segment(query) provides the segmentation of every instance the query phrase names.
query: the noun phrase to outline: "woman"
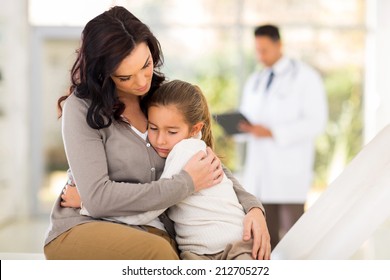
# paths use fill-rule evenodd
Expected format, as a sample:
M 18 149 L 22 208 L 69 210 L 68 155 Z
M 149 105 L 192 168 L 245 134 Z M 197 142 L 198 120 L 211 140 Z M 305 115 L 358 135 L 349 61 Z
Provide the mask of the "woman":
M 110 216 L 133 215 L 152 210 L 170 207 L 193 193 L 215 185 L 221 182 L 223 171 L 220 167 L 220 162 L 209 148 L 207 156 L 201 151 L 193 157 L 179 174 L 170 179 L 159 179 L 164 166 L 164 160 L 156 153 L 147 140 L 147 122 L 144 105 L 147 95 L 159 87 L 166 78 L 158 70 L 162 63 L 162 55 L 159 43 L 147 26 L 122 7 L 115 7 L 88 22 L 83 31 L 82 44 L 71 72 L 72 84 L 69 96 L 59 99 L 59 106 L 66 99 L 62 112 L 63 138 L 67 158 L 83 202 L 91 217 L 80 215 L 78 209 L 61 207 L 61 198 L 56 201 L 51 214 L 51 223 L 45 243 L 44 253 L 48 259 L 178 259 L 175 243 L 168 233 L 172 228 L 170 220 L 163 215 L 144 226 L 129 226 L 100 219 Z M 235 192 L 246 213 L 244 221 L 244 239 L 254 238 L 253 250 L 258 259 L 269 258 L 263 243 L 266 230 L 259 225 L 264 221 L 262 206 L 255 197 L 245 192 L 233 177 Z M 68 206 L 65 201 L 62 206 Z

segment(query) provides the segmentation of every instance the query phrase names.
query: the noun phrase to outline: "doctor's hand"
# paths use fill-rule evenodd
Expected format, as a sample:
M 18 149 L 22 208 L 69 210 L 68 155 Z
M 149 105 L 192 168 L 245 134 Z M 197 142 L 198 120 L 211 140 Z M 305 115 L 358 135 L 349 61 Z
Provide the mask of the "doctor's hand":
M 267 226 L 266 222 L 265 217 L 261 209 L 257 208 L 252 208 L 246 215 L 244 219 L 244 228 L 243 241 L 249 241 L 252 237 L 253 239 L 252 258 L 259 260 L 270 260 L 271 250 L 270 237 Z
M 252 125 L 247 122 L 240 122 L 238 128 L 241 131 L 245 133 L 249 133 L 257 137 L 272 137 L 272 131 L 267 128 L 261 125 Z

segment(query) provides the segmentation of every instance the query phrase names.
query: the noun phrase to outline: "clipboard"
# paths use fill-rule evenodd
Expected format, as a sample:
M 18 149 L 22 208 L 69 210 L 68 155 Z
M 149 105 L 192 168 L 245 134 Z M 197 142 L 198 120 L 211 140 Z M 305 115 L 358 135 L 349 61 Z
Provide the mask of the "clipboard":
M 219 124 L 224 130 L 226 134 L 231 135 L 237 134 L 241 134 L 244 132 L 239 131 L 238 128 L 238 124 L 243 121 L 250 123 L 247 119 L 241 112 L 235 111 L 236 112 L 231 112 L 219 114 L 214 114 L 213 117 L 217 124 Z

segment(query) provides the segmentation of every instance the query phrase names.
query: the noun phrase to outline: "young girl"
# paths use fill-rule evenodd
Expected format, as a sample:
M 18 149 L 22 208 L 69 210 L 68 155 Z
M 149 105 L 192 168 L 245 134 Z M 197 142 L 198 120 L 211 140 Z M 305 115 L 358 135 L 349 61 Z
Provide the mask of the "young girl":
M 178 246 L 181 252 L 181 259 L 253 259 L 251 255 L 252 241 L 244 242 L 240 239 L 243 231 L 242 221 L 245 214 L 242 207 L 239 203 L 232 187 L 232 182 L 225 175 L 222 182 L 213 188 L 196 193 L 168 209 L 168 215 L 174 222 Z M 153 94 L 148 102 L 148 133 L 149 141 L 161 157 L 167 158 L 163 174 L 164 178 L 169 178 L 173 175 L 178 173 L 193 154 L 201 150 L 205 151 L 206 146 L 214 147 L 210 116 L 207 102 L 199 87 L 190 84 L 182 81 L 175 80 L 165 84 Z
M 252 248 L 253 240 L 242 241 L 244 211 L 233 189 L 233 183 L 224 175 L 222 182 L 212 188 L 203 190 L 192 195 L 167 210 L 168 216 L 174 223 L 176 234 L 176 239 L 180 252 L 181 259 L 253 259 Z M 206 151 L 206 146 L 213 147 L 213 140 L 210 116 L 207 102 L 199 87 L 183 81 L 175 80 L 162 85 L 147 101 L 148 113 L 148 137 L 150 142 L 159 155 L 166 159 L 165 167 L 161 178 L 170 178 L 179 172 L 192 156 L 201 150 Z M 133 225 L 139 225 L 146 224 L 163 213 L 167 209 L 154 210 L 134 216 L 111 217 L 110 219 Z M 88 216 L 88 211 L 82 207 L 81 213 Z M 265 222 L 262 227 L 267 231 Z

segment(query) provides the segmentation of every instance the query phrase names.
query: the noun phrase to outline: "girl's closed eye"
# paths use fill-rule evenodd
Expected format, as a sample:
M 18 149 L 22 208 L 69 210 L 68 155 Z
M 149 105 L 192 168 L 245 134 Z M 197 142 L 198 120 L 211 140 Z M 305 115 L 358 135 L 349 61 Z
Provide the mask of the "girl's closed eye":
M 151 130 L 157 130 L 157 127 L 153 126 L 149 124 L 149 125 L 148 129 Z

